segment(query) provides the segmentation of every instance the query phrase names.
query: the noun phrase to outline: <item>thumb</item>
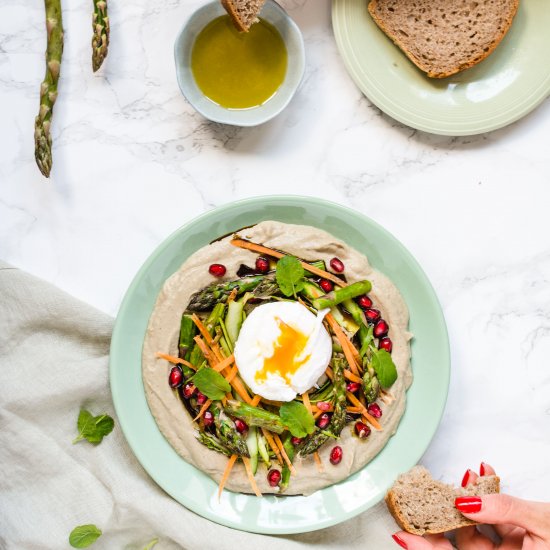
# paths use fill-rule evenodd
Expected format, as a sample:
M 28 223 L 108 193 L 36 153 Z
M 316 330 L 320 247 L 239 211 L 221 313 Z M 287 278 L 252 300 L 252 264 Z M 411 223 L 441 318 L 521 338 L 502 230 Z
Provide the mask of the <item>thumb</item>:
M 489 494 L 491 495 L 459 497 L 455 500 L 455 507 L 466 517 L 479 523 L 494 524 L 510 524 L 524 528 L 529 532 L 537 535 L 546 540 L 550 540 L 550 505 L 544 503 L 527 501 L 504 494 Z

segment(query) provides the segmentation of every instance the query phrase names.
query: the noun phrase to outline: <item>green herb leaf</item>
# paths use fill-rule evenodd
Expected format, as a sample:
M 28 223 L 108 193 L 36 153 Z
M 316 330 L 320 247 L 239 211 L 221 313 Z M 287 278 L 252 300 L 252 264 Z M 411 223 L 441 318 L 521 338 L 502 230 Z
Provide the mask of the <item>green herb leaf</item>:
M 279 414 L 283 422 L 293 436 L 302 438 L 309 434 L 313 433 L 315 426 L 315 422 L 313 416 L 302 403 L 296 401 L 292 401 L 283 404 L 280 409 Z
M 102 534 L 102 531 L 93 524 L 88 524 L 75 527 L 69 535 L 69 542 L 72 547 L 77 548 L 86 548 L 93 544 Z
M 288 297 L 297 295 L 295 294 L 302 290 L 305 282 L 304 273 L 304 269 L 298 259 L 292 256 L 284 256 L 277 262 L 276 273 L 276 280 L 283 294 Z
M 369 348 L 373 347 L 374 340 L 373 331 L 373 325 L 368 325 L 368 328 L 365 328 L 364 325 L 360 327 L 360 331 L 359 336 L 362 343 L 359 353 L 361 357 L 364 357 L 367 352 Z
M 103 437 L 109 434 L 114 429 L 114 420 L 108 415 L 104 414 L 94 417 L 89 411 L 82 409 L 79 414 L 77 425 L 80 434 L 73 440 L 73 444 L 81 440 L 85 439 L 94 444 L 98 444 L 102 441 Z
M 386 351 L 382 349 L 375 352 L 372 357 L 372 365 L 382 387 L 387 388 L 391 386 L 397 379 L 397 371 L 390 354 Z
M 143 550 L 150 550 L 158 543 L 159 539 L 158 538 L 154 538 L 156 539 L 151 540 L 144 548 Z
M 201 368 L 191 379 L 197 388 L 210 399 L 215 400 L 221 400 L 225 395 L 225 394 L 231 390 L 231 386 L 223 376 L 211 368 Z

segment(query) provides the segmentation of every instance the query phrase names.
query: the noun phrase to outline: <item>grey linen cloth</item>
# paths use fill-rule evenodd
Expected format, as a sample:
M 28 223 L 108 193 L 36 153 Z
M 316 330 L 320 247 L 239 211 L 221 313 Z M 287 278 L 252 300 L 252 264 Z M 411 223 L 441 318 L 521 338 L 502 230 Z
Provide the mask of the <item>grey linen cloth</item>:
M 312 548 L 385 550 L 398 548 L 389 536 L 398 529 L 382 503 L 353 519 L 333 527 L 305 534 L 285 536 L 266 536 L 232 530 L 198 516 L 175 501 L 154 483 L 136 460 L 116 421 L 108 381 L 108 358 L 113 319 L 40 280 L 0 261 L 0 420 L 1 432 L 0 457 L 0 548 L 7 550 L 69 549 L 68 535 L 76 525 L 95 524 L 104 532 L 92 549 L 141 549 L 154 538 L 160 539 L 154 549 L 227 550 L 242 549 L 283 550 Z M 76 421 L 81 406 L 96 414 L 107 413 L 115 418 L 115 429 L 97 447 L 83 440 L 73 446 L 72 441 L 77 436 Z

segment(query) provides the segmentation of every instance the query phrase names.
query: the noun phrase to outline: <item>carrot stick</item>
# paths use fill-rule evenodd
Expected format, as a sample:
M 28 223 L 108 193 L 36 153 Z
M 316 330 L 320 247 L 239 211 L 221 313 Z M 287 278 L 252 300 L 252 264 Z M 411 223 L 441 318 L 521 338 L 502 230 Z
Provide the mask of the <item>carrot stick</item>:
M 225 375 L 225 379 L 230 383 L 232 382 L 238 371 L 238 369 L 236 365 L 234 365 L 231 369 L 229 373 L 230 374 Z
M 247 475 L 252 488 L 254 493 L 257 495 L 255 496 L 261 497 L 262 495 L 256 483 L 256 481 L 252 472 L 250 461 L 248 457 L 242 456 L 241 458 L 244 464 Z
M 233 454 L 229 459 L 221 479 L 219 484 L 218 493 L 218 500 L 220 500 L 223 489 L 232 469 L 234 464 L 237 459 L 237 455 Z
M 358 407 L 346 407 L 346 412 L 358 414 L 356 413 L 362 413 L 363 409 Z
M 257 406 L 259 403 L 261 399 L 261 396 L 259 395 L 255 395 L 251 402 L 252 407 L 253 406 Z
M 341 328 L 331 314 L 327 314 L 325 318 L 329 324 L 331 328 L 335 334 L 344 352 L 347 361 L 351 369 L 354 374 L 359 375 L 359 371 L 355 357 L 356 353 L 358 356 L 358 354 L 353 345 L 344 333 Z
M 279 449 L 284 460 L 288 466 L 290 470 L 293 475 L 296 475 L 296 471 L 294 467 L 287 454 L 283 444 L 278 434 L 273 434 L 273 438 L 276 444 Z
M 200 410 L 198 414 L 193 420 L 196 421 L 200 418 L 209 407 L 211 405 L 212 401 L 213 400 L 208 399 L 203 405 Z
M 318 410 L 316 410 L 318 411 L 314 413 L 314 416 L 313 414 L 315 420 L 317 420 L 318 417 L 322 415 L 324 411 Z
M 239 377 L 235 376 L 236 377 L 232 380 L 231 384 L 239 395 L 247 404 L 251 404 L 252 400 L 249 395 L 243 383 Z
M 182 364 L 194 370 L 196 370 L 196 369 L 192 364 L 185 360 L 166 354 L 159 352 L 155 355 L 159 358 L 165 359 L 167 361 L 174 364 Z
M 228 304 L 235 300 L 235 297 L 236 299 L 238 293 L 238 289 L 236 288 L 234 288 L 228 297 L 227 302 Z
M 345 378 L 353 382 L 360 383 L 362 383 L 362 381 L 361 377 L 358 376 L 353 373 L 347 369 L 344 369 L 344 374 Z
M 219 372 L 223 370 L 234 362 L 234 357 L 235 356 L 231 355 L 230 356 L 224 359 L 218 363 L 212 368 L 218 372 Z
M 364 418 L 378 430 L 382 430 L 382 428 L 378 421 L 374 417 L 370 415 L 365 407 L 351 392 L 346 392 L 347 399 L 357 407 L 360 408 Z
M 212 342 L 212 338 L 209 332 L 196 313 L 192 313 L 192 319 L 201 334 L 206 341 L 209 346 Z
M 313 454 L 314 458 L 315 461 L 319 472 L 324 472 L 324 468 L 319 454 L 316 450 Z
M 309 398 L 309 394 L 310 393 L 306 392 L 302 394 L 303 402 L 304 405 L 311 414 L 312 412 L 312 408 L 311 403 Z
M 194 336 L 194 340 L 197 344 L 204 356 L 211 365 L 213 362 L 212 351 L 207 347 L 205 343 L 200 336 Z
M 281 258 L 288 255 L 267 247 L 253 243 L 252 242 L 240 239 L 234 239 L 229 242 L 235 246 L 277 258 Z M 300 261 L 301 264 L 304 269 L 316 275 L 332 281 L 343 288 L 348 285 L 341 279 L 333 274 L 320 269 L 307 263 Z
M 331 381 L 333 380 L 334 376 L 332 369 L 329 367 L 327 367 L 325 371 L 326 374 Z
M 262 428 L 262 432 L 267 441 L 271 448 L 274 452 L 277 458 L 277 459 L 281 465 L 283 464 L 283 460 L 279 450 L 271 434 L 266 428 Z

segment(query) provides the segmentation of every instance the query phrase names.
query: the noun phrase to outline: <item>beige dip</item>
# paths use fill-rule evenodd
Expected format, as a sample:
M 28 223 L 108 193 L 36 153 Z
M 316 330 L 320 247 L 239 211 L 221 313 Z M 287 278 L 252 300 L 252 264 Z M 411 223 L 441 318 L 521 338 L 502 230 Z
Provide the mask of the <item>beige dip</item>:
M 343 449 L 343 461 L 336 467 L 329 462 L 329 453 L 333 446 L 328 441 L 319 451 L 325 472 L 320 473 L 311 456 L 304 458 L 297 457 L 294 463 L 298 475 L 292 476 L 285 494 L 308 494 L 346 478 L 363 467 L 380 451 L 395 432 L 405 408 L 406 392 L 412 381 L 408 325 L 408 310 L 398 290 L 387 277 L 371 268 L 366 257 L 324 231 L 310 226 L 293 225 L 272 221 L 265 221 L 251 228 L 242 230 L 240 236 L 273 248 L 280 249 L 309 261 L 323 259 L 328 263 L 335 255 L 343 261 L 348 282 L 366 279 L 371 281 L 373 288 L 369 294 L 389 325 L 393 346 L 392 357 L 398 371 L 398 378 L 389 391 L 396 399 L 389 405 L 380 404 L 384 413 L 381 419 L 382 431 L 373 431 L 367 439 L 361 440 L 352 435 L 353 423 L 345 426 L 338 443 Z M 215 280 L 207 271 L 211 263 L 223 263 L 227 269 L 226 280 L 233 280 L 240 264 L 253 265 L 258 254 L 229 245 L 230 236 L 196 251 L 164 284 L 150 319 L 143 347 L 142 370 L 145 392 L 150 409 L 162 433 L 177 452 L 187 461 L 219 482 L 228 460 L 224 455 L 208 449 L 196 440 L 196 429 L 189 414 L 167 381 L 171 364 L 154 356 L 159 351 L 177 356 L 180 320 L 192 294 Z M 243 465 L 237 462 L 225 487 L 236 492 L 250 493 L 251 489 Z M 267 483 L 265 466 L 259 465 L 256 478 L 260 490 L 264 493 L 277 492 Z

